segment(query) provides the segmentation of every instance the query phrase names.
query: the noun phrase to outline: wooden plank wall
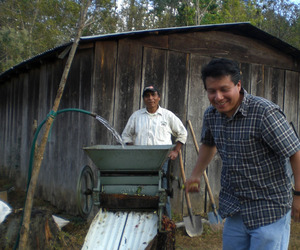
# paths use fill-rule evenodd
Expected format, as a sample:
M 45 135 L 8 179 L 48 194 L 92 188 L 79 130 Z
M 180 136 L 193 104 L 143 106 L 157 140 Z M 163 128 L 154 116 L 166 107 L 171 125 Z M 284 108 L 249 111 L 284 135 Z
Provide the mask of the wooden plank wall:
M 60 108 L 77 108 L 95 112 L 107 120 L 121 134 L 130 115 L 143 106 L 141 94 L 145 85 L 155 84 L 161 92 L 161 105 L 175 113 L 186 126 L 189 133 L 187 142 L 183 149 L 183 154 L 186 176 L 190 175 L 196 161 L 197 156 L 191 134 L 186 121 L 191 120 L 199 144 L 203 112 L 209 105 L 201 78 L 201 67 L 209 62 L 214 57 L 224 56 L 240 62 L 242 74 L 242 85 L 249 93 L 265 97 L 278 104 L 285 112 L 288 120 L 293 122 L 299 133 L 300 129 L 299 115 L 300 105 L 300 69 L 295 67 L 290 57 L 258 41 L 224 32 L 195 33 L 164 35 L 158 36 L 154 35 L 134 38 L 124 38 L 119 40 L 101 41 L 83 45 L 79 48 L 73 62 Z M 29 157 L 33 136 L 34 124 L 39 125 L 51 110 L 66 59 L 45 63 L 18 75 L 0 86 L 0 161 L 1 171 L 17 177 L 19 186 L 26 187 Z M 84 114 L 73 112 L 67 112 L 57 116 L 52 128 L 39 178 L 37 194 L 61 209 L 76 214 L 76 188 L 77 180 L 84 165 L 91 165 L 96 176 L 96 168 L 82 150 L 83 146 L 99 144 L 118 144 L 105 127 L 93 118 Z M 208 169 L 209 180 L 216 200 L 220 187 L 221 160 L 217 154 Z M 202 181 L 201 193 L 192 195 L 193 209 L 198 212 L 208 209 L 209 204 L 206 198 L 204 181 Z M 186 212 L 183 193 L 175 182 L 173 183 L 174 195 L 172 202 L 173 212 L 177 213 Z M 178 160 L 172 163 L 175 176 L 180 179 L 179 163 Z

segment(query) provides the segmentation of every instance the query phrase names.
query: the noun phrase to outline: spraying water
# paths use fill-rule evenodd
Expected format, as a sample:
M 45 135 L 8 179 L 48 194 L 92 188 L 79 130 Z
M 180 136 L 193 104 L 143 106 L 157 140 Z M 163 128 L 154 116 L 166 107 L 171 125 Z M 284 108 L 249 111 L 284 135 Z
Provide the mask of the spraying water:
M 98 115 L 96 115 L 96 120 L 97 120 L 103 124 L 113 135 L 116 139 L 118 143 L 119 142 L 122 146 L 124 149 L 124 143 L 120 135 L 109 123 L 109 122 L 102 117 Z

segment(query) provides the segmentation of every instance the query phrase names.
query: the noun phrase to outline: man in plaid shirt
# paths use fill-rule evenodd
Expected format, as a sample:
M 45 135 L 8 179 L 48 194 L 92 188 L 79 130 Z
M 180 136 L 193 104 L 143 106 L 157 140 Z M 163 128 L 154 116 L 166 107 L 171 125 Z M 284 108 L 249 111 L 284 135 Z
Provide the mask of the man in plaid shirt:
M 200 187 L 200 178 L 217 151 L 222 159 L 221 188 L 219 198 L 219 214 L 226 219 L 223 232 L 223 249 L 273 249 L 288 249 L 291 215 L 295 221 L 300 222 L 300 144 L 299 140 L 287 121 L 279 106 L 263 98 L 248 94 L 241 84 L 240 70 L 236 62 L 226 59 L 214 59 L 202 69 L 202 78 L 211 106 L 205 111 L 201 137 L 201 143 L 197 162 L 193 171 L 185 186 L 188 192 L 198 192 Z M 291 180 L 287 172 L 286 164 L 290 160 L 294 176 L 295 189 L 292 193 Z

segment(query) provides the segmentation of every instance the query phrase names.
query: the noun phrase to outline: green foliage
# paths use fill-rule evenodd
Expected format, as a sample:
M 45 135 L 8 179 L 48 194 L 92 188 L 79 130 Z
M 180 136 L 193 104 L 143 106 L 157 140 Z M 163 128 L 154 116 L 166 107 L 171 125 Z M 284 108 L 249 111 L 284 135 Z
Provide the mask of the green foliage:
M 254 26 L 258 23 L 262 22 L 263 18 L 260 8 L 256 1 L 248 0 L 247 2 L 238 0 L 223 0 L 221 9 L 220 20 L 225 23 L 244 22 L 251 22 Z
M 112 33 L 117 32 L 117 28 L 118 16 L 116 10 L 116 3 L 115 1 L 107 0 L 96 0 L 98 1 L 93 1 L 92 5 L 88 13 L 88 22 L 85 29 L 83 33 L 83 35 L 90 35 L 108 33 Z
M 195 8 L 194 8 L 186 3 L 183 3 L 178 9 L 178 17 L 176 21 L 176 24 L 179 26 L 186 26 L 195 25 L 196 22 L 195 21 L 196 13 Z
M 267 32 L 300 49 L 300 4 L 296 5 L 292 3 L 288 0 L 281 0 L 277 1 L 271 0 L 267 1 L 265 0 L 261 2 L 263 3 L 262 9 L 262 13 L 264 17 L 263 21 L 257 26 Z
M 291 36 L 287 42 L 294 46 L 295 47 L 299 49 L 300 49 L 300 18 L 298 14 L 298 17 L 292 25 L 290 30 Z
M 18 31 L 12 28 L 6 27 L 2 27 L 0 30 L 0 62 L 4 62 L 5 63 L 0 63 L 0 72 L 1 72 L 15 65 L 23 60 L 23 58 L 28 58 L 29 56 L 27 48 L 29 45 L 28 35 L 28 31 L 24 29 Z
M 122 0 L 94 0 L 88 12 L 88 20 L 83 35 L 95 35 L 125 31 L 142 30 L 157 28 L 174 27 L 195 25 L 240 22 L 248 22 L 300 49 L 300 5 L 293 4 L 290 0 Z M 74 37 L 80 16 L 80 7 L 82 0 L 0 0 L 0 72 L 5 70 L 22 61 L 56 46 L 69 41 Z
M 149 28 L 151 22 L 147 18 L 149 14 L 148 3 L 148 1 L 143 0 L 137 1 L 139 0 L 124 0 L 119 13 L 120 17 L 118 21 L 118 31 L 129 31 L 147 29 Z
M 210 24 L 219 23 L 220 21 L 220 16 L 219 7 L 216 0 L 207 0 L 203 1 L 199 1 L 199 20 L 198 24 Z
M 0 67 L 1 71 L 5 70 L 15 64 L 60 44 L 68 41 L 74 36 L 76 29 L 76 23 L 78 22 L 80 11 L 80 5 L 76 1 L 66 0 L 62 1 L 58 0 L 37 0 L 33 1 L 29 0 L 8 0 L 0 2 Z

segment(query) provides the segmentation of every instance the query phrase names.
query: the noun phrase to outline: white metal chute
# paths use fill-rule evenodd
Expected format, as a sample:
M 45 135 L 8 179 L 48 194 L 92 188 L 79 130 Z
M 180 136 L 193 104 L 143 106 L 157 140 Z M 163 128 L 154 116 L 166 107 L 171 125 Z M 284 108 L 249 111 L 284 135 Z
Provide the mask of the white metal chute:
M 100 210 L 93 220 L 90 227 L 83 246 L 82 249 L 117 250 L 115 249 L 124 250 L 131 249 L 142 250 L 146 248 L 150 242 L 157 234 L 158 218 L 157 214 L 152 212 L 108 212 L 101 209 Z

